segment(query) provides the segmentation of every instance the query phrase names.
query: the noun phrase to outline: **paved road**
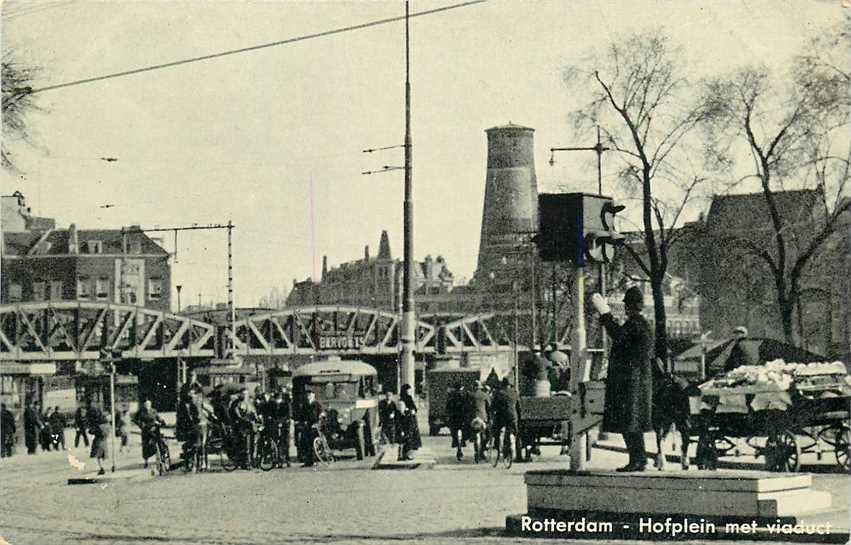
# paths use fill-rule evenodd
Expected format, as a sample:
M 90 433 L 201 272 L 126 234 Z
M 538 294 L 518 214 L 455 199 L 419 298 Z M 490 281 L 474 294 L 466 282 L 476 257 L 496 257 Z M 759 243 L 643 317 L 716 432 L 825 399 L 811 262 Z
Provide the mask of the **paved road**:
M 141 542 L 225 545 L 307 543 L 381 543 L 414 541 L 439 544 L 461 543 L 484 544 L 516 542 L 501 535 L 506 515 L 525 512 L 525 490 L 521 474 L 530 467 L 537 469 L 565 466 L 555 450 L 534 466 L 516 465 L 508 471 L 471 463 L 454 464 L 445 439 L 426 438 L 426 445 L 439 456 L 437 469 L 414 471 L 367 471 L 364 464 L 348 460 L 317 471 L 299 468 L 269 472 L 244 472 L 185 475 L 180 472 L 155 479 L 139 469 L 124 470 L 130 477 L 99 485 L 68 486 L 66 479 L 77 474 L 63 452 L 0 461 L 0 536 L 13 545 L 73 543 L 134 544 Z M 816 475 L 817 488 L 832 490 L 840 510 L 847 510 L 849 479 L 842 475 Z M 608 467 L 625 462 L 625 455 L 595 450 L 592 467 Z M 133 453 L 119 457 L 119 468 L 138 468 L 138 446 Z M 536 539 L 525 543 L 547 545 L 562 542 Z M 89 463 L 82 448 L 72 452 Z

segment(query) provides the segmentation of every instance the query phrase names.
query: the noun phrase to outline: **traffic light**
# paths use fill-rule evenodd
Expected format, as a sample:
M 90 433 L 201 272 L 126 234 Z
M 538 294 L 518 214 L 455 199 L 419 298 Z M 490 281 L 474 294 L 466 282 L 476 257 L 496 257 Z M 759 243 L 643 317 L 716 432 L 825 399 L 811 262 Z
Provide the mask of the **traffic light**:
M 584 250 L 585 256 L 589 261 L 599 263 L 609 263 L 614 256 L 615 247 L 623 243 L 624 236 L 614 230 L 614 216 L 626 208 L 621 205 L 616 205 L 610 200 L 603 203 L 600 211 L 601 229 L 589 231 L 586 229 L 584 240 Z
M 572 261 L 578 266 L 584 266 L 585 261 L 604 263 L 610 261 L 614 254 L 614 247 L 623 241 L 623 236 L 614 230 L 614 216 L 625 208 L 614 204 L 610 197 L 579 193 L 539 194 L 539 233 L 534 239 L 538 246 L 540 258 L 544 261 Z

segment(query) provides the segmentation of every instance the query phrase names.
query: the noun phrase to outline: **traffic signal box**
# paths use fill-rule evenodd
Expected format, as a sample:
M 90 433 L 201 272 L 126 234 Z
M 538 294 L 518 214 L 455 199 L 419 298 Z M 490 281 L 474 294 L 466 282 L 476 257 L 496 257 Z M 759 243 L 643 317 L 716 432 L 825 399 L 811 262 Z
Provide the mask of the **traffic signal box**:
M 607 263 L 613 258 L 615 247 L 623 242 L 623 236 L 614 230 L 614 216 L 625 208 L 616 205 L 610 197 L 580 193 L 562 193 L 558 194 L 539 194 L 539 232 L 535 238 L 541 259 L 545 261 L 570 261 L 583 268 L 586 260 L 593 263 Z

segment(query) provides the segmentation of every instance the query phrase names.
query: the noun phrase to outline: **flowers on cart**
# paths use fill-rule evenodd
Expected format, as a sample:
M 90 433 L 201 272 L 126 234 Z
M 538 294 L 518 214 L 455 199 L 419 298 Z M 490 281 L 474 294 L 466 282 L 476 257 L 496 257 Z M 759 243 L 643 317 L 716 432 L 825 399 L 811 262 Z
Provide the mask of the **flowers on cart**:
M 791 368 L 779 365 L 767 366 L 741 366 L 715 378 L 712 382 L 712 388 L 749 389 L 783 391 L 788 390 L 794 380 Z

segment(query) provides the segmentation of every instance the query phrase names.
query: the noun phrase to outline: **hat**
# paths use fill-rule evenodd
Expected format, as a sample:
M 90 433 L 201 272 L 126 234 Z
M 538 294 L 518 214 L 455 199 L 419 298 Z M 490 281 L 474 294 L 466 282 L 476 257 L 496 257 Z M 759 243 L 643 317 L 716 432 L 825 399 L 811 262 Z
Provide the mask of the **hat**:
M 644 306 L 644 297 L 642 291 L 637 286 L 633 286 L 626 291 L 623 300 L 623 302 L 626 308 L 632 310 L 642 310 Z
M 733 329 L 733 333 L 736 334 L 740 334 L 744 336 L 748 336 L 748 331 L 746 327 L 742 326 L 738 326 Z

